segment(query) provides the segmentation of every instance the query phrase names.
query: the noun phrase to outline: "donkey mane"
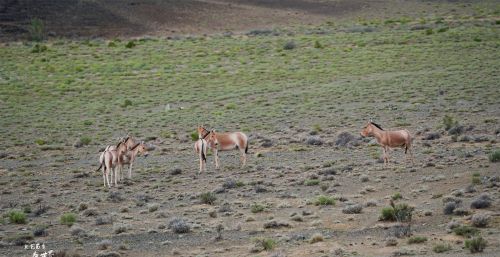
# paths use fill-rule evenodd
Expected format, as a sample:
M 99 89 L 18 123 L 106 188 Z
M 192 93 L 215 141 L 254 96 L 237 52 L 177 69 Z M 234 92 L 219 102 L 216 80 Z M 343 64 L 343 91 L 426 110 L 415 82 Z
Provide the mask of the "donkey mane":
M 385 130 L 378 124 L 373 122 L 370 122 L 371 124 L 375 126 L 381 130 Z
M 130 150 L 133 150 L 138 147 L 141 143 L 136 143 L 132 148 L 131 146 Z

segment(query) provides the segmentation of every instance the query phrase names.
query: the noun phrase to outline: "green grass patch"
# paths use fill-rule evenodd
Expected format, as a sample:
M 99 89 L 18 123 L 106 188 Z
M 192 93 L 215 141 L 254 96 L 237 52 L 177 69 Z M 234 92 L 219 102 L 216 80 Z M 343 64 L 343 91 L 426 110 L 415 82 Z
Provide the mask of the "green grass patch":
M 215 203 L 216 199 L 217 199 L 215 193 L 211 192 L 205 192 L 200 195 L 200 199 L 202 203 L 211 205 Z
M 494 151 L 487 157 L 489 157 L 489 161 L 492 162 L 500 162 L 500 149 L 498 149 Z
M 476 237 L 471 239 L 466 239 L 464 242 L 464 247 L 467 249 L 472 253 L 484 252 L 483 251 L 486 247 L 488 243 L 484 238 L 480 237 Z
M 265 210 L 265 206 L 257 203 L 254 203 L 251 207 L 251 212 L 253 213 L 257 213 L 261 212 Z
M 304 181 L 304 185 L 308 186 L 312 186 L 319 185 L 320 181 L 317 179 L 309 179 Z
M 317 205 L 321 206 L 330 205 L 335 205 L 335 199 L 332 197 L 321 195 L 315 200 L 314 204 Z
M 63 225 L 71 226 L 76 222 L 77 218 L 76 214 L 72 213 L 66 213 L 62 215 L 61 215 L 60 219 L 60 223 Z
M 437 244 L 433 246 L 432 250 L 436 253 L 443 253 L 451 250 L 452 249 L 450 245 L 449 244 L 445 244 L 439 243 L 441 244 Z
M 26 222 L 26 215 L 24 212 L 20 211 L 13 210 L 15 211 L 10 211 L 8 214 L 10 222 L 16 224 L 25 224 Z
M 408 239 L 408 244 L 419 244 L 423 243 L 427 241 L 427 238 L 422 236 L 414 236 Z
M 473 236 L 479 235 L 480 231 L 479 229 L 470 226 L 464 225 L 463 225 L 453 229 L 453 232 L 457 235 L 462 236 L 467 238 L 471 238 Z

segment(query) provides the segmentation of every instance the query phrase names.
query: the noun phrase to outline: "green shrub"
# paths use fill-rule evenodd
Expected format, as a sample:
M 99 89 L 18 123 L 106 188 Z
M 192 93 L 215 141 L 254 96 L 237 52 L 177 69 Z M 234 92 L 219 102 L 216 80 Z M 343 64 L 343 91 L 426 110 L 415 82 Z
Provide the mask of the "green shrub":
M 481 237 L 477 237 L 469 240 L 465 240 L 464 245 L 467 250 L 468 248 L 471 253 L 483 252 L 487 245 L 487 241 Z
M 29 39 L 33 41 L 42 41 L 44 38 L 44 25 L 42 21 L 40 19 L 36 18 L 31 20 L 30 25 L 28 29 L 29 35 Z
M 82 145 L 89 145 L 91 141 L 91 138 L 86 136 L 84 136 L 80 138 L 80 141 Z
M 448 244 L 437 244 L 433 246 L 433 251 L 436 253 L 441 253 L 451 250 L 451 246 Z
M 450 29 L 447 27 L 443 27 L 439 29 L 437 29 L 439 30 L 436 32 L 441 33 L 448 31 Z
M 412 213 L 414 209 L 415 208 L 411 207 L 405 203 L 403 203 L 395 205 L 391 202 L 391 206 L 389 207 L 384 207 L 381 211 L 381 215 L 378 220 L 387 221 L 392 221 L 407 222 L 411 221 L 412 217 Z
M 489 161 L 492 162 L 500 162 L 500 150 L 496 150 L 490 154 L 489 157 Z
M 76 221 L 76 214 L 72 213 L 64 213 L 60 218 L 60 220 L 61 224 L 69 226 L 72 226 Z
M 190 135 L 190 136 L 192 140 L 193 141 L 197 141 L 199 138 L 198 132 L 194 131 L 196 132 L 192 132 Z
M 237 105 L 234 103 L 229 103 L 225 105 L 225 108 L 229 110 L 231 110 L 236 109 Z
M 454 121 L 453 117 L 446 115 L 443 118 L 443 122 L 445 130 L 449 130 L 454 126 L 458 125 L 458 122 L 456 121 Z
M 110 41 L 108 44 L 108 47 L 116 47 L 116 43 L 114 41 Z
M 453 232 L 457 235 L 462 236 L 468 238 L 470 238 L 479 234 L 480 233 L 479 229 L 472 227 L 464 225 L 463 225 L 453 229 Z
M 268 251 L 273 249 L 276 245 L 277 244 L 275 240 L 266 238 L 257 238 L 255 239 L 254 239 L 257 245 L 258 245 L 265 249 L 264 250 Z
M 121 106 L 124 108 L 132 105 L 133 104 L 131 100 L 127 99 L 125 99 L 123 104 Z
M 315 205 L 335 205 L 335 199 L 332 197 L 330 197 L 322 195 L 320 196 L 319 196 L 315 202 Z
M 46 45 L 40 44 L 35 44 L 31 51 L 33 53 L 39 53 L 44 52 L 48 50 L 48 47 Z
M 127 41 L 129 42 L 124 46 L 127 48 L 132 48 L 136 46 L 135 42 L 132 40 L 131 41 Z
M 408 244 L 418 244 L 423 243 L 427 241 L 427 238 L 422 236 L 415 236 L 408 239 Z
M 306 180 L 304 181 L 304 185 L 308 186 L 312 186 L 317 185 L 321 182 L 317 179 L 312 179 L 310 180 Z
M 26 215 L 24 212 L 18 211 L 12 211 L 7 215 L 9 215 L 9 219 L 11 223 L 20 224 L 25 224 L 26 222 Z
M 323 46 L 317 39 L 314 44 L 314 48 L 319 48 L 317 49 L 323 48 Z
M 284 50 L 291 50 L 297 47 L 296 46 L 296 45 L 294 41 L 290 41 L 286 43 L 285 44 L 283 47 Z
M 245 186 L 245 183 L 242 181 L 237 181 L 236 184 L 237 187 L 241 187 Z
M 209 204 L 211 205 L 216 202 L 216 197 L 214 193 L 212 192 L 205 192 L 207 193 L 202 193 L 200 196 L 201 201 L 205 204 Z
M 385 221 L 395 221 L 394 208 L 390 207 L 383 207 L 381 211 L 381 216 L 379 218 L 380 220 Z
M 471 183 L 476 185 L 481 184 L 481 180 L 480 177 L 473 176 L 472 179 Z
M 45 140 L 41 139 L 36 139 L 35 142 L 37 145 L 45 145 L 47 142 Z
M 397 200 L 402 199 L 402 195 L 398 192 L 396 193 L 394 195 L 393 194 L 391 198 L 393 199 L 391 200 Z
M 425 33 L 427 34 L 425 35 L 432 35 L 434 32 L 432 28 L 428 28 L 430 29 L 427 29 Z
M 93 124 L 93 122 L 88 120 L 85 120 L 83 123 L 84 125 L 89 126 Z
M 256 213 L 261 212 L 265 210 L 265 206 L 264 206 L 256 203 L 251 206 L 251 211 L 252 213 Z

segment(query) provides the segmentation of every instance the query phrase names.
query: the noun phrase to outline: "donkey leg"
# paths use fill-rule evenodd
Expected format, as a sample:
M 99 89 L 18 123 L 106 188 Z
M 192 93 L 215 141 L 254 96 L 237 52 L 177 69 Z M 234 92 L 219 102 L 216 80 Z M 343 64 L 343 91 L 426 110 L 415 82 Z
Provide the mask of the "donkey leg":
M 216 169 L 219 169 L 220 165 L 219 167 L 219 161 L 218 150 L 215 149 L 213 152 L 214 152 L 214 157 L 215 161 Z
M 106 176 L 105 167 L 103 167 L 103 179 L 104 187 L 106 187 Z
M 245 150 L 240 148 L 240 152 L 241 154 L 240 161 L 242 162 L 242 166 L 243 168 L 246 164 L 246 157 Z
M 133 162 L 131 161 L 129 165 L 129 171 L 128 178 L 131 179 L 132 169 Z

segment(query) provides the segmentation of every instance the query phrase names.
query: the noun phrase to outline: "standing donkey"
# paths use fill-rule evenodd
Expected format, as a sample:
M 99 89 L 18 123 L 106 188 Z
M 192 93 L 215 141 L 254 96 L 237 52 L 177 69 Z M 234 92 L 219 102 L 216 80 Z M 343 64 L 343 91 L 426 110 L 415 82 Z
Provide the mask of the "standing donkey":
M 383 130 L 381 126 L 371 121 L 365 125 L 364 129 L 360 132 L 361 136 L 366 137 L 375 137 L 378 143 L 382 146 L 383 150 L 384 166 L 387 166 L 389 161 L 388 152 L 389 148 L 401 147 L 405 148 L 405 156 L 409 151 L 411 158 L 412 165 L 414 163 L 413 154 L 411 149 L 412 139 L 410 132 L 407 130 L 387 131 Z
M 207 142 L 204 138 L 199 138 L 195 143 L 194 145 L 194 149 L 197 154 L 198 154 L 200 167 L 199 170 L 200 174 L 202 171 L 206 171 L 206 155 L 208 146 Z
M 129 137 L 117 145 L 118 165 L 119 173 L 122 173 L 123 165 L 129 164 L 129 171 L 128 178 L 131 179 L 132 170 L 133 164 L 137 156 L 141 154 L 146 157 L 148 154 L 145 143 L 142 141 L 130 147 L 127 144 L 128 141 L 134 139 L 129 139 Z M 123 178 L 123 173 L 122 175 Z
M 218 151 L 227 151 L 232 150 L 239 149 L 241 155 L 240 159 L 242 163 L 242 167 L 244 167 L 246 163 L 246 155 L 248 152 L 248 137 L 244 133 L 240 132 L 219 133 L 214 130 L 210 131 L 207 130 L 201 126 L 198 127 L 198 132 L 203 138 L 207 138 L 206 140 L 209 146 L 212 150 L 214 154 L 215 158 L 216 168 L 219 169 L 219 160 Z
M 118 154 L 115 146 L 107 146 L 104 151 L 100 154 L 99 160 L 100 164 L 99 168 L 95 171 L 98 171 L 102 166 L 103 172 L 104 187 L 106 187 L 106 183 L 107 181 L 108 187 L 112 187 L 111 186 L 109 179 L 110 173 L 111 175 L 111 182 L 113 182 L 113 176 L 115 181 L 115 185 L 117 185 L 117 180 L 118 174 L 116 173 L 117 171 L 118 158 Z

